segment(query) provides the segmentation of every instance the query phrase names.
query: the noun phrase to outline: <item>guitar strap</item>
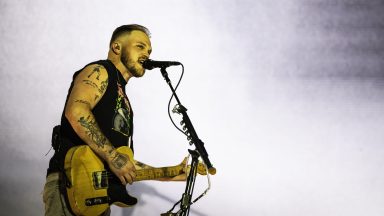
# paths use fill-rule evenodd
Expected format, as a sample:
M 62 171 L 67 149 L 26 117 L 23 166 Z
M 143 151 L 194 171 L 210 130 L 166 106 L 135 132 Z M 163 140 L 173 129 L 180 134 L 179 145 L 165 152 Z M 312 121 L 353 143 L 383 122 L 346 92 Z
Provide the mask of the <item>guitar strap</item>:
M 132 149 L 133 152 L 133 146 L 132 135 L 130 135 L 128 139 L 128 147 Z
M 68 184 L 72 184 L 68 181 L 66 174 L 65 176 L 65 172 L 61 171 L 59 173 L 59 189 L 62 196 L 60 197 L 64 198 L 65 205 L 72 215 L 75 215 L 72 210 L 70 206 L 70 205 L 67 194 L 67 190 Z
M 72 215 L 75 215 L 71 209 L 67 194 L 67 187 L 71 187 L 71 183 L 64 171 L 64 158 L 67 151 L 68 150 L 66 146 L 68 146 L 66 141 L 65 140 L 61 135 L 60 129 L 60 125 L 56 125 L 53 129 L 52 136 L 52 146 L 58 156 L 55 161 L 57 163 L 57 167 L 59 167 L 59 190 L 67 208 Z

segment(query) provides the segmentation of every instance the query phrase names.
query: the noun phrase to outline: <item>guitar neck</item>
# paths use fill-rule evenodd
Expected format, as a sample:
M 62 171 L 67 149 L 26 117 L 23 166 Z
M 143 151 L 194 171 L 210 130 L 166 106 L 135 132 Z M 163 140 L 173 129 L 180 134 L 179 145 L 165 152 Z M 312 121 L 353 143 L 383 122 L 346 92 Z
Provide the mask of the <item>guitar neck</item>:
M 182 173 L 182 167 L 178 166 L 174 166 L 175 167 L 150 168 L 148 168 L 136 170 L 136 176 L 135 181 L 152 180 L 153 180 L 166 177 L 174 177 Z

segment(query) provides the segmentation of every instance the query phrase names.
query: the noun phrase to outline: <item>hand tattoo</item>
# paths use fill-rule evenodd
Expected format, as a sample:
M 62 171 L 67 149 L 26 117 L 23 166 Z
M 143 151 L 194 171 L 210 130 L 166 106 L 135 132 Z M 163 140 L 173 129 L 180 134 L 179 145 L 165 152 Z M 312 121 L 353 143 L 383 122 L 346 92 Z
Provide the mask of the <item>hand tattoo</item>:
M 117 154 L 112 160 L 112 164 L 116 169 L 120 169 L 125 165 L 126 165 L 128 161 L 128 157 L 125 156 L 121 154 Z

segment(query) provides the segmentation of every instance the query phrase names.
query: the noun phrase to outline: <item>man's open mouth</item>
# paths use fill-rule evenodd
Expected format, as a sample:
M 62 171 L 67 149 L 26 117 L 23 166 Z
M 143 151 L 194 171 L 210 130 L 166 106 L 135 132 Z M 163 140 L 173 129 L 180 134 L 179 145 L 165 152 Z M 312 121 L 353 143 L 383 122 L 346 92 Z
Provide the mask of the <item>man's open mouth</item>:
M 138 63 L 139 62 L 142 66 L 143 64 L 146 60 L 147 59 L 139 59 Z

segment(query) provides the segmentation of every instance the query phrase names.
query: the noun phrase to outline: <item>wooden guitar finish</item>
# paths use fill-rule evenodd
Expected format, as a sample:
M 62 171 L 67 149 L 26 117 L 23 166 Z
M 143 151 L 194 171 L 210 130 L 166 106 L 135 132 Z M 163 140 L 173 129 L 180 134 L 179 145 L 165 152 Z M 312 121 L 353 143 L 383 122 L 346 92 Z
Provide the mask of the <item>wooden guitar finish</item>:
M 80 145 L 72 148 L 67 152 L 64 165 L 65 173 L 70 183 L 67 186 L 67 195 L 70 206 L 72 210 L 76 215 L 93 216 L 102 214 L 112 204 L 122 207 L 131 207 L 137 203 L 137 199 L 129 195 L 125 187 L 121 182 L 113 173 L 109 171 L 109 167 L 96 155 L 88 145 Z M 185 172 L 185 163 L 183 162 L 176 166 L 170 167 L 143 169 L 136 170 L 136 177 L 135 181 L 150 180 L 166 177 L 174 177 Z M 124 146 L 117 149 L 118 152 L 128 155 L 132 163 L 134 163 L 132 150 L 128 147 Z M 204 165 L 199 163 L 198 168 L 198 173 L 204 175 L 206 172 Z

